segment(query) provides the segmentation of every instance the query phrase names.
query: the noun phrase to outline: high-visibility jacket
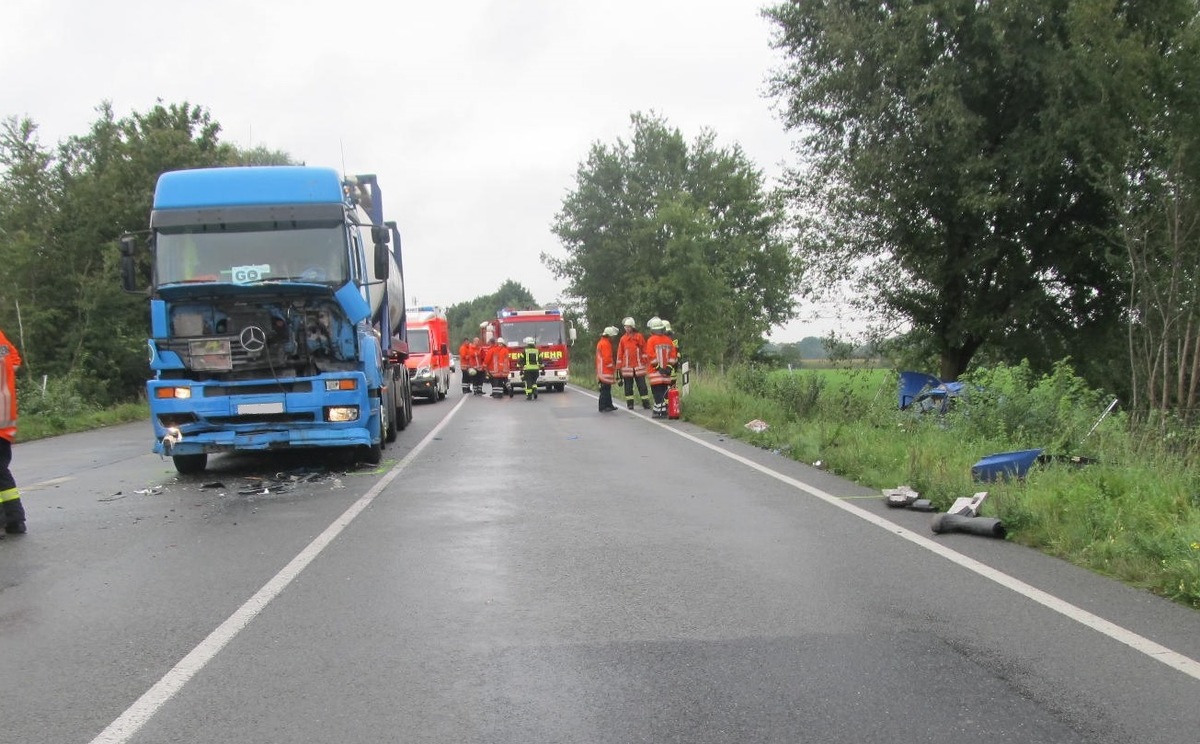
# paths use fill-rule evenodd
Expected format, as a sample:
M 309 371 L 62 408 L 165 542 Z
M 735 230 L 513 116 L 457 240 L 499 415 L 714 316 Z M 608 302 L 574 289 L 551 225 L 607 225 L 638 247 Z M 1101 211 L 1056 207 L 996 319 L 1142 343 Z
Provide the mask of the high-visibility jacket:
M 665 385 L 671 382 L 671 372 L 678 360 L 677 350 L 671 338 L 663 333 L 655 333 L 646 340 L 645 351 L 648 360 L 649 368 L 648 380 L 651 385 Z
M 0 437 L 12 442 L 16 434 L 17 414 L 17 402 L 15 378 L 15 371 L 21 364 L 21 358 L 15 346 L 0 331 Z
M 609 336 L 601 336 L 596 346 L 595 361 L 596 375 L 599 383 L 611 384 L 615 382 L 615 360 L 613 346 Z
M 640 332 L 633 330 L 627 332 L 620 338 L 617 351 L 616 366 L 620 370 L 622 377 L 640 377 L 645 376 L 647 368 L 647 359 L 645 353 L 645 338 Z
M 536 346 L 526 346 L 522 351 L 521 356 L 522 370 L 527 371 L 536 370 L 540 370 L 542 366 L 541 358 L 541 354 Z
M 459 367 L 462 369 L 481 368 L 482 364 L 479 357 L 479 348 L 469 341 L 465 341 L 459 348 Z
M 491 376 L 497 378 L 507 378 L 510 368 L 509 351 L 506 346 L 496 344 L 489 347 L 486 351 L 486 368 Z

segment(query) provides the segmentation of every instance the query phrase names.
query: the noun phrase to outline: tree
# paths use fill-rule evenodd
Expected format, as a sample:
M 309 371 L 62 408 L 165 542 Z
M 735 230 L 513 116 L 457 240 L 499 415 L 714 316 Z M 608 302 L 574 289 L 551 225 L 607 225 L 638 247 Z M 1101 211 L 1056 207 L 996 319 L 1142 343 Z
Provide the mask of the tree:
M 43 364 L 47 359 L 40 344 L 29 345 L 28 340 L 52 335 L 64 319 L 60 303 L 42 302 L 56 275 L 52 252 L 54 229 L 57 218 L 61 185 L 50 168 L 54 158 L 37 140 L 35 123 L 28 119 L 8 118 L 0 127 L 0 163 L 4 176 L 0 183 L 0 324 L 21 348 L 23 363 L 21 370 L 28 378 L 43 373 Z
M 1122 64 L 1111 58 L 1099 69 L 1084 52 L 1097 29 L 1096 13 L 1115 21 L 1103 30 L 1135 44 L 1154 45 L 1155 12 L 1188 0 L 1168 0 L 1141 14 L 1133 4 L 1108 0 L 1012 0 L 1002 3 L 963 3 L 951 0 L 914 3 L 886 1 L 878 3 L 785 3 L 765 11 L 777 27 L 775 46 L 786 53 L 789 64 L 772 79 L 772 92 L 785 102 L 784 124 L 803 133 L 803 164 L 793 172 L 793 195 L 802 214 L 811 258 L 827 281 L 856 275 L 866 302 L 908 322 L 935 346 L 942 379 L 955 380 L 984 345 L 1049 363 L 1064 353 L 1099 364 L 1110 364 L 1125 305 L 1123 268 L 1116 254 L 1116 210 L 1103 178 L 1127 152 L 1124 102 L 1108 98 L 1114 87 L 1085 84 Z
M 793 316 L 793 293 L 798 288 L 799 267 L 781 236 L 784 214 L 781 201 L 765 191 L 762 174 L 738 147 L 718 148 L 713 133 L 706 130 L 689 145 L 680 133 L 656 115 L 633 114 L 631 138 L 607 145 L 596 142 L 577 171 L 575 189 L 566 197 L 552 227 L 567 256 L 541 256 L 554 275 L 567 280 L 566 294 L 580 306 L 588 330 L 617 324 L 628 315 L 643 325 L 652 314 L 670 319 L 674 329 L 684 336 L 689 358 L 721 364 L 745 358 L 761 345 L 765 332 Z

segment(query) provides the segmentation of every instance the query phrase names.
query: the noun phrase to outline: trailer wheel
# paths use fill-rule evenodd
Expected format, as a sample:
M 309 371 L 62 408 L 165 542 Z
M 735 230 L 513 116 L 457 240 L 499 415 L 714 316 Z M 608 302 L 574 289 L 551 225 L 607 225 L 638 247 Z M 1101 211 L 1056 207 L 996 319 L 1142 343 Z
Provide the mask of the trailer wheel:
M 553 386 L 554 392 L 564 392 L 565 384 L 561 383 L 558 383 Z
M 393 443 L 397 437 L 396 409 L 395 402 L 396 393 L 395 388 L 395 380 L 388 387 L 388 393 L 385 398 L 381 401 L 381 416 L 386 420 L 384 441 L 388 443 Z
M 207 453 L 184 455 L 173 455 L 172 458 L 177 472 L 181 474 L 191 474 L 201 472 L 205 470 L 207 462 Z

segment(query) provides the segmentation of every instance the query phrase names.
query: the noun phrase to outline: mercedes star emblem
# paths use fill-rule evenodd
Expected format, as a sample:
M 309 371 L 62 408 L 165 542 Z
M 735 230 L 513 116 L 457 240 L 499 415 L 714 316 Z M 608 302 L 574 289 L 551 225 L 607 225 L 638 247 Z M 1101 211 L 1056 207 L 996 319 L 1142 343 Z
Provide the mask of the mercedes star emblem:
M 239 338 L 241 345 L 247 352 L 254 353 L 262 350 L 266 344 L 266 333 L 262 328 L 255 326 L 247 326 L 241 333 Z

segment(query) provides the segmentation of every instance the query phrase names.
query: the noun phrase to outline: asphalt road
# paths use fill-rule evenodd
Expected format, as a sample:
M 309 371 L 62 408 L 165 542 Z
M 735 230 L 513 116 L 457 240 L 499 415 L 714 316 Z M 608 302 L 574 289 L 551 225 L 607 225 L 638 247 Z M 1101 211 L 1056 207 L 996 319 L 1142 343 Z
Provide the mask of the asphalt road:
M 17 445 L 13 465 L 29 515 L 29 535 L 0 538 L 0 694 L 5 713 L 0 742 L 400 742 L 522 744 L 545 742 L 1004 742 L 1197 742 L 1200 733 L 1200 614 L 1004 541 L 929 532 L 930 515 L 887 509 L 879 495 L 815 469 L 683 423 L 653 421 L 640 411 L 599 415 L 589 393 L 542 394 L 537 402 L 460 397 L 456 389 L 442 403 L 417 403 L 413 424 L 386 450 L 384 466 L 343 472 L 319 456 L 213 457 L 207 473 L 182 477 L 150 450 L 148 423 Z

